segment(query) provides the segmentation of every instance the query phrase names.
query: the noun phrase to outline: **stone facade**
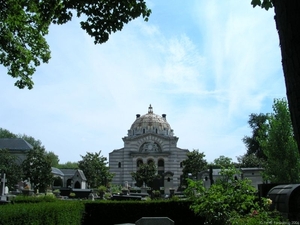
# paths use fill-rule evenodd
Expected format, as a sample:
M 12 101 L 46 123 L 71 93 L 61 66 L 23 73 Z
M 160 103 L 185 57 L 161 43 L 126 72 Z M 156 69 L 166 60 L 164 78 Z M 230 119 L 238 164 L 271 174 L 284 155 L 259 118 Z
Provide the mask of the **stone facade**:
M 136 114 L 136 119 L 128 131 L 128 135 L 123 138 L 124 146 L 123 148 L 112 151 L 109 155 L 109 164 L 110 172 L 115 174 L 111 184 L 122 185 L 122 186 L 127 185 L 133 186 L 135 182 L 130 173 L 137 170 L 139 163 L 148 163 L 153 162 L 157 165 L 158 171 L 162 178 L 160 184 L 160 188 L 164 188 L 165 192 L 168 192 L 169 188 L 177 188 L 180 183 L 180 177 L 182 174 L 182 161 L 186 159 L 187 149 L 182 149 L 177 147 L 178 137 L 174 136 L 174 133 L 166 119 L 166 114 L 162 114 L 162 117 L 153 113 L 153 109 L 150 104 L 147 114 L 140 116 L 140 114 Z

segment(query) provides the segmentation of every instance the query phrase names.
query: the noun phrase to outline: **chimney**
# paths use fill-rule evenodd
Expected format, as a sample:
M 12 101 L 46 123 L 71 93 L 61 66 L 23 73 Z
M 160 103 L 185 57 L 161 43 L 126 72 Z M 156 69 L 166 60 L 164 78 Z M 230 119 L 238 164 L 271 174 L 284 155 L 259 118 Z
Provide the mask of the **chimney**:
M 166 114 L 162 114 L 163 119 L 166 120 Z
M 136 119 L 140 117 L 140 114 L 136 114 Z

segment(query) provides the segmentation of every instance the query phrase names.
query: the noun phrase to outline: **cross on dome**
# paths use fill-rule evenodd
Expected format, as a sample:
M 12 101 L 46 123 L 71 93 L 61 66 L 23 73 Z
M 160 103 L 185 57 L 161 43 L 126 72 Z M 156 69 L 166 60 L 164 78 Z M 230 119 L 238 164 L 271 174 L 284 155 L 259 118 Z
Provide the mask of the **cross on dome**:
M 151 105 L 151 103 L 148 109 L 148 113 L 152 113 L 151 114 L 153 113 L 153 109 Z

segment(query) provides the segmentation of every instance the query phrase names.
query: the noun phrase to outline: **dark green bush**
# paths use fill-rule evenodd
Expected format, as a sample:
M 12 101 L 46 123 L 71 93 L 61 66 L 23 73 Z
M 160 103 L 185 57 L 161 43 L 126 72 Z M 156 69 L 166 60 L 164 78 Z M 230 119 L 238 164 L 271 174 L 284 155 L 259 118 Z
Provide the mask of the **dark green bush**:
M 56 201 L 54 202 L 47 202 L 19 204 L 12 204 L 4 205 L 0 206 L 0 225 L 80 225 L 84 211 L 84 204 L 80 201 Z
M 13 203 L 32 203 L 47 202 L 51 202 L 60 201 L 57 198 L 52 195 L 46 195 L 34 196 L 30 196 L 18 195 L 13 199 Z
M 138 220 L 143 217 L 168 217 L 174 221 L 176 225 L 199 225 L 203 224 L 203 218 L 195 215 L 189 207 L 192 202 L 186 201 L 178 201 L 163 200 L 159 201 L 108 201 L 90 202 L 85 204 L 85 213 L 82 225 L 94 225 L 102 224 L 109 225 L 125 223 L 134 223 Z

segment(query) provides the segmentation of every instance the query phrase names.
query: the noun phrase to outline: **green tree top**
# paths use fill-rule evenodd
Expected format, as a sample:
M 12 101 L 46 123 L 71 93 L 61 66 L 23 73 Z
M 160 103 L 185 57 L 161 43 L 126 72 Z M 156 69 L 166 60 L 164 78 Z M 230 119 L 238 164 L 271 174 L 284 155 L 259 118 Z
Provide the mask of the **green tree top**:
M 48 33 L 50 24 L 63 24 L 71 20 L 74 14 L 83 19 L 80 23 L 82 29 L 86 31 L 93 38 L 95 44 L 107 42 L 111 33 L 121 30 L 125 24 L 141 15 L 146 22 L 151 12 L 148 8 L 144 0 L 94 0 L 90 1 L 72 0 L 41 0 L 37 1 L 27 0 L 20 1 L 12 0 L 1 1 L 0 16 L 0 64 L 4 65 L 8 70 L 8 75 L 18 79 L 14 84 L 20 88 L 32 88 L 34 84 L 32 78 L 36 67 L 43 63 L 47 63 L 50 58 L 50 49 L 45 37 Z
M 50 158 L 45 154 L 45 150 L 42 148 L 35 148 L 33 149 L 28 151 L 26 155 L 26 159 L 23 161 L 22 166 L 25 180 L 29 178 L 35 192 L 38 190 L 42 192 L 45 192 L 48 186 L 52 184 L 53 178 Z
M 84 173 L 87 179 L 87 183 L 89 184 L 90 188 L 96 188 L 102 185 L 107 186 L 108 183 L 112 180 L 113 176 L 114 175 L 109 172 L 109 168 L 107 166 L 107 158 L 102 156 L 100 151 L 97 153 L 98 152 L 94 153 L 87 152 L 85 156 L 81 156 L 82 158 L 83 159 L 78 162 L 78 168 L 82 170 Z
M 263 137 L 261 136 L 266 136 L 265 124 L 267 123 L 267 119 L 268 117 L 267 115 L 262 113 L 258 114 L 256 114 L 252 113 L 249 117 L 248 123 L 249 125 L 252 130 L 252 136 L 246 136 L 242 139 L 247 149 L 246 157 L 253 154 L 258 158 L 266 159 L 266 157 L 262 150 L 262 149 L 258 140 L 258 136 Z
M 183 176 L 184 178 L 188 178 L 190 173 L 193 177 L 197 177 L 199 172 L 203 171 L 203 170 L 207 169 L 207 162 L 204 158 L 205 156 L 204 152 L 198 152 L 200 151 L 195 149 L 191 152 L 187 153 L 187 159 L 185 159 L 182 163 L 184 167 L 183 168 Z
M 264 134 L 258 139 L 263 151 L 267 157 L 264 173 L 264 178 L 272 182 L 283 183 L 292 183 L 299 182 L 300 172 L 300 158 L 296 142 L 294 136 L 290 115 L 287 102 L 285 99 L 275 99 L 273 105 L 273 112 L 268 115 L 268 123 L 264 126 L 266 126 L 267 135 L 265 138 Z

